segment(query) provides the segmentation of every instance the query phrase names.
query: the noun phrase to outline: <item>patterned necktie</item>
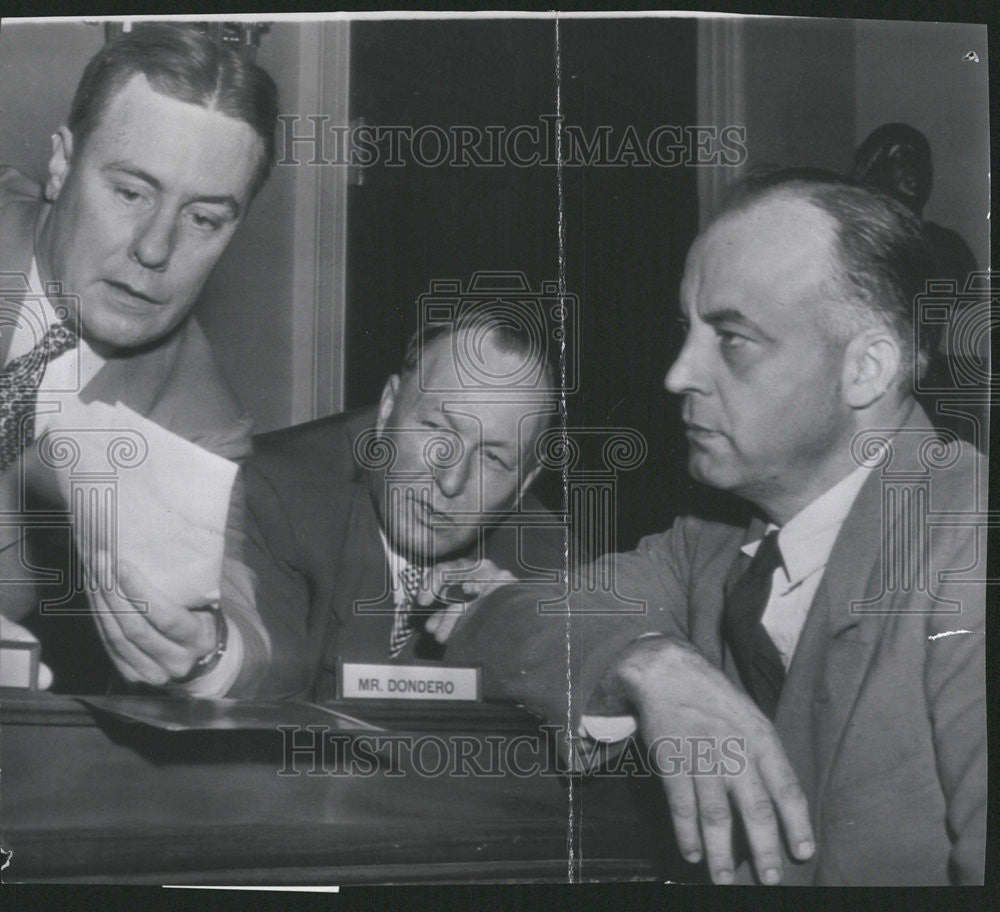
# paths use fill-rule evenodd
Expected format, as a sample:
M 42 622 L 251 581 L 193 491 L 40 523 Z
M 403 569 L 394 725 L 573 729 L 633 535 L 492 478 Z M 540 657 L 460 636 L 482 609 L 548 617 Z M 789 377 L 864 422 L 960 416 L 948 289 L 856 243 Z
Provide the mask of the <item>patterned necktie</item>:
M 778 651 L 761 621 L 770 595 L 773 573 L 783 563 L 778 545 L 778 531 L 774 530 L 765 536 L 745 571 L 727 592 L 723 617 L 723 634 L 732 653 L 744 685 L 761 710 L 770 718 L 774 718 L 785 675 L 784 665 Z
M 407 564 L 399 572 L 399 578 L 405 594 L 403 601 L 396 609 L 390 636 L 390 654 L 393 659 L 398 656 L 413 631 L 412 609 L 416 601 L 424 574 L 423 568 Z
M 29 352 L 11 361 L 0 373 L 0 471 L 6 470 L 34 440 L 35 410 L 39 386 L 49 362 L 77 345 L 78 338 L 75 332 L 64 323 L 58 323 L 51 326 L 38 344 Z

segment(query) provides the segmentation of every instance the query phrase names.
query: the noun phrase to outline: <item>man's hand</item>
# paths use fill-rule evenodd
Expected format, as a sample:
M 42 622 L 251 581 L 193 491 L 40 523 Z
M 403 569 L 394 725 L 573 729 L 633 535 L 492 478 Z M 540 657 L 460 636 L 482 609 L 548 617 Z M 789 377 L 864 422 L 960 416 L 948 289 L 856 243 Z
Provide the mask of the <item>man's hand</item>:
M 122 675 L 129 681 L 146 683 L 159 686 L 188 673 L 196 661 L 212 651 L 216 641 L 215 621 L 210 611 L 193 610 L 201 606 L 185 606 L 174 604 L 157 589 L 137 567 L 121 560 L 117 569 L 118 588 L 124 597 L 104 587 L 93 597 L 93 609 L 99 632 L 109 655 Z M 101 552 L 98 563 L 102 569 L 109 566 L 110 556 Z
M 764 884 L 778 883 L 783 874 L 779 818 L 792 856 L 806 861 L 815 851 L 807 801 L 773 727 L 757 706 L 689 644 L 658 636 L 637 639 L 604 682 L 606 696 L 625 700 L 637 713 L 640 730 L 648 746 L 668 737 L 713 738 L 717 744 L 736 737 L 744 745 L 745 769 L 737 774 L 691 775 L 690 770 L 662 777 L 679 846 L 686 859 L 695 863 L 705 856 L 714 883 L 729 883 L 733 881 L 732 805 L 742 818 L 758 876 Z
M 473 611 L 475 607 L 472 603 L 503 585 L 517 581 L 513 574 L 496 566 L 492 561 L 485 559 L 478 562 L 468 559 L 460 559 L 440 563 L 432 567 L 417 597 L 417 604 L 427 607 L 437 602 L 446 602 L 446 607 L 432 614 L 426 622 L 425 630 L 441 644 L 446 642 L 460 619 Z

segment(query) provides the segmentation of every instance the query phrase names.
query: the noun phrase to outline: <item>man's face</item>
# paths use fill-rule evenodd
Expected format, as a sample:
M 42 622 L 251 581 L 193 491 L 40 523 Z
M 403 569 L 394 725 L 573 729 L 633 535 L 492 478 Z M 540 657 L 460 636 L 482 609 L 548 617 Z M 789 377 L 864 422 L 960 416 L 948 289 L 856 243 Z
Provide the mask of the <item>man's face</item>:
M 429 564 L 463 552 L 476 542 L 482 530 L 496 524 L 516 503 L 538 473 L 531 456 L 535 439 L 545 425 L 544 406 L 531 394 L 498 390 L 496 396 L 482 390 L 461 392 L 451 335 L 431 341 L 423 351 L 423 367 L 389 379 L 384 390 L 376 425 L 382 437 L 393 442 L 397 456 L 388 471 L 373 472 L 373 496 L 381 521 L 394 550 L 410 559 Z M 486 340 L 482 352 L 488 370 L 502 376 L 511 376 L 524 360 L 522 355 L 505 353 Z
M 850 413 L 841 396 L 843 347 L 834 342 L 820 317 L 832 294 L 834 224 L 825 214 L 799 199 L 773 198 L 722 219 L 696 240 L 688 258 L 681 288 L 681 309 L 689 328 L 682 351 L 665 378 L 668 391 L 684 396 L 683 413 L 689 445 L 689 472 L 701 482 L 736 493 L 761 506 L 792 499 L 807 503 L 838 480 L 845 442 L 851 436 Z
M 63 293 L 80 295 L 83 333 L 97 345 L 127 349 L 154 341 L 182 322 L 250 203 L 252 182 L 261 151 L 261 143 L 248 123 L 156 93 L 139 74 L 114 95 L 81 149 L 65 126 L 56 134 L 45 195 L 54 203 L 40 234 L 37 250 L 42 278 L 62 282 Z

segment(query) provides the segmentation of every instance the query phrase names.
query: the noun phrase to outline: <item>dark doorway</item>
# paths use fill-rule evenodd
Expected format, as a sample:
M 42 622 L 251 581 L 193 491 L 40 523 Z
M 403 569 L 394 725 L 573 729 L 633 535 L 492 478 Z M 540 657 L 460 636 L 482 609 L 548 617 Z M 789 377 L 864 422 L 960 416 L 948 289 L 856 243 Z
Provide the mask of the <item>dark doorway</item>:
M 622 146 L 631 130 L 642 144 L 663 125 L 687 128 L 696 123 L 695 21 L 682 19 L 566 20 L 557 25 L 550 21 L 358 22 L 352 28 L 351 118 L 373 128 L 401 127 L 410 131 L 398 150 L 403 163 L 389 164 L 389 146 L 381 144 L 378 164 L 354 170 L 362 182 L 349 190 L 347 350 L 344 357 L 347 407 L 374 402 L 416 322 L 416 301 L 438 280 L 468 281 L 477 270 L 522 272 L 532 289 L 559 277 L 561 197 L 565 288 L 577 298 L 580 332 L 579 389 L 567 398 L 568 425 L 596 429 L 631 426 L 643 434 L 649 450 L 644 463 L 619 476 L 614 547 L 631 547 L 642 534 L 663 529 L 691 500 L 684 462 L 685 444 L 676 406 L 663 390 L 662 378 L 679 341 L 675 331 L 676 295 L 685 255 L 697 227 L 696 170 L 679 159 L 674 166 L 636 161 Z M 491 127 L 509 144 L 491 161 L 489 144 L 479 147 L 480 162 L 455 151 L 458 127 L 468 127 L 486 139 Z M 578 156 L 557 169 L 551 143 L 557 110 L 576 135 Z M 584 469 L 599 469 L 603 459 L 600 435 L 583 442 Z M 542 492 L 559 501 L 559 479 L 551 479 Z M 439 162 L 442 132 L 454 156 Z M 423 149 L 408 147 L 422 127 Z M 519 140 L 510 142 L 512 132 L 523 127 Z

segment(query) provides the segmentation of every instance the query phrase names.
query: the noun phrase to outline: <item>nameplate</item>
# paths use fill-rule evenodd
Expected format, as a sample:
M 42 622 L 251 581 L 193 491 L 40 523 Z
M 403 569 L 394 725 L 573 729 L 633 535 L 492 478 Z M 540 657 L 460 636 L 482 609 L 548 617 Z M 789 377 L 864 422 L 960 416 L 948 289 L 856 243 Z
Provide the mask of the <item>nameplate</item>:
M 354 663 L 343 662 L 339 667 L 339 693 L 342 699 L 350 699 L 480 701 L 480 669 L 476 667 L 457 667 Z

